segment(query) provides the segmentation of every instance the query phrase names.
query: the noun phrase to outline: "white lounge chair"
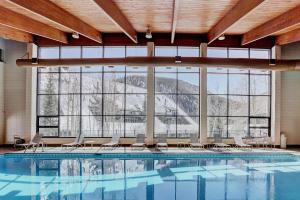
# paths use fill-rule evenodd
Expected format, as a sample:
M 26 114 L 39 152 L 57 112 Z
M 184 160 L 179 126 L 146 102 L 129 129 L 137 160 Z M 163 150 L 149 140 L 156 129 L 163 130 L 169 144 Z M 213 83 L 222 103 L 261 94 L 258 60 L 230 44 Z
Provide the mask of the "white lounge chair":
M 41 143 L 42 138 L 41 135 L 37 134 L 36 134 L 29 143 L 20 144 L 16 144 L 15 143 L 16 147 L 20 147 L 24 148 L 24 153 L 31 147 L 35 148 L 34 151 L 35 152 L 40 145 Z
M 158 149 L 160 147 L 164 147 L 168 148 L 167 139 L 167 134 L 159 134 L 157 138 L 156 148 Z
M 116 135 L 113 135 L 111 141 L 112 142 L 102 144 L 102 147 L 113 147 L 111 148 L 115 147 L 118 147 L 119 145 L 120 136 Z
M 221 148 L 229 148 L 230 146 L 230 145 L 223 143 L 222 139 L 220 134 L 215 134 L 214 137 L 214 147 Z
M 81 134 L 80 134 L 75 138 L 74 142 L 69 143 L 65 144 L 63 144 L 61 145 L 62 149 L 64 147 L 68 148 L 66 147 L 79 147 L 83 145 L 84 141 L 84 136 Z
M 132 148 L 136 147 L 137 148 L 142 147 L 140 148 L 144 148 L 146 146 L 145 141 L 145 135 L 143 134 L 137 134 L 136 137 L 136 142 L 131 145 Z
M 235 144 L 236 147 L 245 148 L 252 148 L 252 146 L 248 144 L 244 143 L 241 136 L 234 136 L 234 140 Z
M 204 143 L 203 145 L 200 141 L 199 143 L 199 139 L 197 135 L 197 134 L 190 134 L 190 147 L 193 148 L 204 148 Z

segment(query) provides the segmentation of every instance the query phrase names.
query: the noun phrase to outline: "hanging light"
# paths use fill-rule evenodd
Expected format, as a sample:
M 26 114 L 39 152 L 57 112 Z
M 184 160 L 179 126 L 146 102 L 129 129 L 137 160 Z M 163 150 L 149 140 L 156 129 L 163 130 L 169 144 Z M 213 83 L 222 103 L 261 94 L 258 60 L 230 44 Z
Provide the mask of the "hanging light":
M 147 28 L 145 36 L 147 39 L 151 39 L 152 38 L 152 34 L 150 29 L 148 25 Z
M 225 40 L 225 35 L 223 34 L 217 39 L 221 41 Z
M 79 39 L 79 34 L 76 32 L 72 32 L 72 38 L 77 39 Z

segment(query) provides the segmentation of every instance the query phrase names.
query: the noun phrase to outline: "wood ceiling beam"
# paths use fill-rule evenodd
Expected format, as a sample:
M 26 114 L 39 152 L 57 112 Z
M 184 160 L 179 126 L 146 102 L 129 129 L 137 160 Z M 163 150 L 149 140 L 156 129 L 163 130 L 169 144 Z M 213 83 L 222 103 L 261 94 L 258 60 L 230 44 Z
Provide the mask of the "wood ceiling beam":
M 250 69 L 266 70 L 289 71 L 300 70 L 300 60 L 276 60 L 272 66 L 269 59 L 259 59 L 237 58 L 222 58 L 200 57 L 181 57 L 181 63 L 175 63 L 176 59 L 175 57 L 127 57 L 125 58 L 100 58 L 78 59 L 39 59 L 37 64 L 32 64 L 32 59 L 18 59 L 16 62 L 17 66 L 22 67 L 66 67 L 89 66 L 97 66 L 101 65 L 110 66 L 145 66 L 160 67 L 171 66 L 184 67 L 188 66 L 199 67 L 207 67 L 214 68 L 217 66 L 223 68 L 232 68 L 249 70 Z
M 242 44 L 243 45 L 248 44 L 252 42 L 268 36 L 285 29 L 294 26 L 298 24 L 300 24 L 300 6 L 298 6 L 294 8 L 275 18 L 270 20 L 259 26 L 249 31 L 243 35 Z
M 94 0 L 95 3 L 101 8 L 111 21 L 119 27 L 134 43 L 138 43 L 137 38 L 137 34 L 133 26 L 132 25 L 116 4 L 111 0 Z
M 99 43 L 103 42 L 102 41 L 101 35 L 99 31 L 94 28 L 81 20 L 50 1 L 42 0 L 7 0 L 14 4 L 27 10 L 38 15 L 58 24 L 68 28 L 75 32 L 77 32 L 82 35 L 83 35 L 88 38 Z
M 176 28 L 178 20 L 179 6 L 179 0 L 174 0 L 173 3 L 173 13 L 172 22 L 171 37 L 171 41 L 172 45 L 174 43 Z
M 0 25 L 0 37 L 1 37 L 5 39 L 15 40 L 16 41 L 28 43 L 32 43 L 33 41 L 33 35 L 16 29 L 11 28 L 6 26 Z
M 243 18 L 244 17 L 250 12 L 262 3 L 265 0 L 239 0 L 237 4 L 225 14 L 226 15 L 214 25 L 208 33 L 208 44 L 209 44 L 215 40 L 223 34 L 233 25 Z
M 277 36 L 276 40 L 276 44 L 279 45 L 283 45 L 295 42 L 300 41 L 300 28 L 295 30 L 294 30 L 283 34 L 278 36 Z
M 0 8 L 0 14 L 1 12 L 0 19 L 0 24 L 29 33 L 47 38 L 64 43 L 68 43 L 67 39 L 67 35 L 63 32 L 59 30 L 47 25 L 30 18 L 14 12 L 8 9 L 1 7 Z

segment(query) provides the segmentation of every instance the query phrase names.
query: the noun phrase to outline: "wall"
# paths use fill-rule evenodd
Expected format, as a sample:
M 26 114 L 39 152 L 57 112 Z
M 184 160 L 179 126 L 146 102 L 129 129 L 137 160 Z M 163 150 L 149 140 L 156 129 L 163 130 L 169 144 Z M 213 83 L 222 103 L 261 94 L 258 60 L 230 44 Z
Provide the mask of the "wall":
M 288 139 L 288 144 L 293 145 L 300 145 L 300 72 L 282 72 L 281 79 L 281 122 L 280 124 L 281 128 L 281 132 L 287 135 Z M 300 59 L 300 43 L 293 43 L 282 47 L 282 59 Z
M 1 145 L 4 141 L 3 142 L 4 134 L 4 63 L 2 62 L 0 62 L 0 143 Z M 4 40 L 0 38 L 0 50 L 1 48 L 4 52 L 5 46 L 5 42 Z
M 26 69 L 21 69 L 16 66 L 16 59 L 21 57 L 25 55 L 26 51 L 26 44 L 8 40 L 5 40 L 4 75 L 4 91 L 5 127 L 5 135 L 4 139 L 5 143 L 13 143 L 13 135 L 17 134 L 23 137 L 26 137 L 26 133 L 25 129 L 26 119 L 25 115 L 26 113 Z

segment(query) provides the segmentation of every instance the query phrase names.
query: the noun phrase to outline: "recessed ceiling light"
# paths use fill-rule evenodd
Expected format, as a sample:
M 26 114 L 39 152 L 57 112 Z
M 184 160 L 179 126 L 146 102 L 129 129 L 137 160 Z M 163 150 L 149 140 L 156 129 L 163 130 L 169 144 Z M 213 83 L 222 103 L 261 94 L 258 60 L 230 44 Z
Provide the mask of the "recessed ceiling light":
M 79 39 L 79 34 L 76 32 L 72 32 L 72 38 L 77 39 Z
M 222 35 L 217 39 L 221 41 L 225 40 L 225 35 L 224 34 Z

